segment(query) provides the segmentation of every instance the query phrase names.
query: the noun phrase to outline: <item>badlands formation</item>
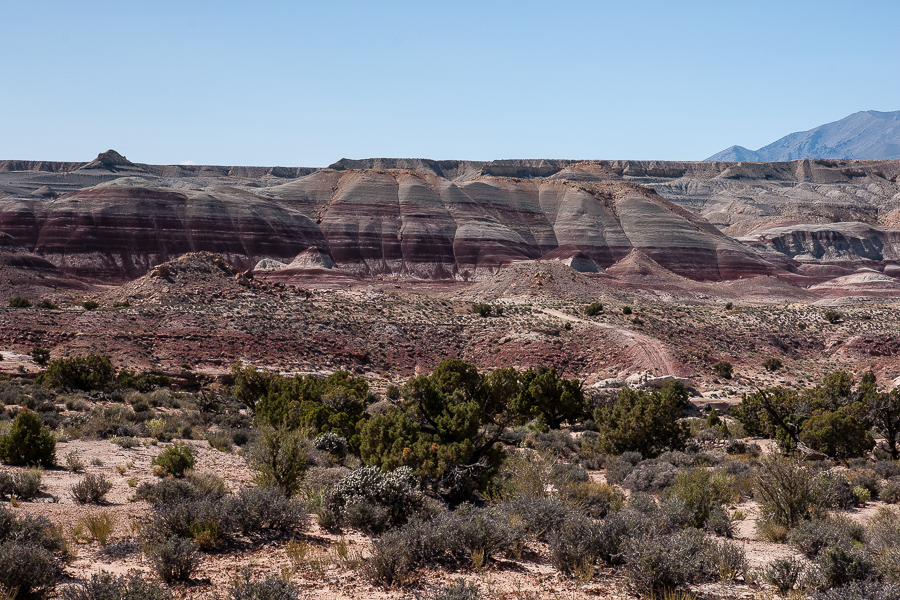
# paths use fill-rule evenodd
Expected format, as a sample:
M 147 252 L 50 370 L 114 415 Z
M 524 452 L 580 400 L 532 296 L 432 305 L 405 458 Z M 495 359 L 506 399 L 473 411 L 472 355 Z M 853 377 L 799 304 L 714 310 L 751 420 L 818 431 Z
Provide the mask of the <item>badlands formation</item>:
M 754 367 L 773 354 L 815 373 L 823 352 L 852 366 L 882 361 L 880 377 L 896 379 L 891 359 L 900 346 L 891 314 L 900 289 L 900 161 L 807 159 L 783 163 L 534 160 L 480 162 L 413 159 L 341 160 L 327 168 L 160 166 L 133 163 L 112 150 L 87 163 L 0 161 L 0 294 L 48 300 L 74 315 L 3 309 L 1 347 L 24 352 L 39 344 L 56 356 L 89 350 L 106 352 L 135 367 L 177 371 L 182 364 L 198 365 L 212 373 L 223 372 L 237 359 L 289 370 L 350 369 L 384 375 L 425 371 L 447 357 L 462 357 L 481 366 L 549 364 L 590 381 L 647 370 L 657 375 L 711 377 L 710 365 L 721 360 Z M 508 308 L 486 319 L 471 313 L 472 302 Z M 583 305 L 598 301 L 612 307 L 598 317 L 586 318 Z M 844 317 L 833 323 L 823 321 L 822 312 L 831 306 Z M 100 312 L 81 311 L 80 304 L 89 299 L 99 302 Z

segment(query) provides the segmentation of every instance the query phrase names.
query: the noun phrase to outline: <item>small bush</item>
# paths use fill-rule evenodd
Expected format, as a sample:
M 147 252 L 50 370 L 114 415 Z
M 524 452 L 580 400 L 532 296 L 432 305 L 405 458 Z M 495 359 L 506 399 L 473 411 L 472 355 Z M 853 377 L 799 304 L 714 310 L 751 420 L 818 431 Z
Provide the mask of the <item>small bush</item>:
M 631 315 L 633 311 L 631 307 L 626 305 L 622 309 L 622 314 L 625 315 Z
M 808 558 L 812 559 L 816 557 L 827 547 L 833 545 L 848 545 L 854 542 L 861 542 L 864 537 L 864 527 L 845 518 L 832 517 L 828 519 L 815 519 L 802 522 L 790 532 L 787 539 L 790 544 Z
M 895 600 L 900 597 L 900 584 L 874 580 L 855 581 L 839 587 L 825 590 L 815 591 L 809 596 L 809 600 Z
M 177 477 L 183 477 L 186 470 L 193 468 L 195 463 L 193 448 L 189 445 L 177 442 L 175 442 L 170 445 L 152 460 L 152 464 L 159 467 L 165 473 Z
M 91 354 L 86 357 L 63 358 L 52 362 L 40 378 L 44 385 L 65 390 L 77 390 L 88 391 L 104 389 L 114 381 L 114 370 L 110 359 L 105 356 Z
M 492 305 L 485 303 L 477 303 L 472 305 L 472 312 L 482 317 L 487 317 L 491 315 L 492 311 Z
M 230 452 L 232 448 L 232 439 L 230 433 L 225 431 L 218 431 L 207 434 L 207 440 L 211 447 L 222 452 Z
M 823 314 L 824 319 L 829 323 L 834 324 L 840 322 L 844 315 L 840 312 L 835 310 L 826 310 Z
M 719 361 L 713 365 L 713 370 L 716 375 L 724 379 L 731 379 L 733 376 L 733 366 L 731 362 L 725 361 Z
M 18 597 L 38 596 L 52 589 L 60 572 L 59 562 L 51 552 L 37 544 L 26 541 L 19 541 L 7 540 L 0 545 L 0 587 L 4 590 L 18 590 Z
M 480 597 L 480 588 L 473 582 L 467 582 L 459 577 L 456 581 L 450 584 L 443 584 L 427 591 L 424 596 L 420 596 L 421 600 L 478 600 Z
M 313 446 L 317 449 L 326 452 L 338 458 L 343 458 L 347 452 L 347 440 L 342 436 L 336 433 L 329 432 L 318 436 L 314 441 Z
M 9 308 L 28 308 L 32 306 L 31 301 L 26 298 L 22 297 L 16 297 L 9 299 Z
M 334 486 L 326 500 L 329 508 L 334 511 L 340 520 L 356 527 L 377 532 L 382 528 L 404 523 L 422 507 L 423 495 L 410 468 L 402 467 L 391 473 L 383 473 L 379 467 L 363 467 L 353 471 L 343 478 Z M 374 515 L 366 512 L 383 512 L 381 521 L 366 522 L 363 518 Z M 360 507 L 372 507 L 375 511 L 360 511 Z M 349 518 L 355 515 L 362 518 Z
M 900 503 L 900 478 L 890 479 L 883 484 L 879 492 L 879 499 L 889 504 L 895 504 Z
M 54 303 L 49 299 L 42 299 L 36 306 L 40 309 L 59 310 L 59 306 Z
M 775 372 L 779 370 L 783 367 L 782 361 L 777 358 L 771 357 L 764 360 L 762 364 L 766 371 L 771 372 Z
M 601 525 L 591 519 L 581 516 L 574 516 L 549 535 L 548 543 L 551 556 L 551 561 L 556 569 L 563 573 L 570 574 L 581 565 L 592 565 L 598 560 L 597 549 L 600 543 Z
M 131 436 L 115 436 L 110 438 L 110 442 L 115 444 L 124 449 L 129 449 L 140 446 L 140 441 L 137 437 Z
M 707 526 L 707 522 L 716 510 L 735 500 L 735 494 L 731 486 L 731 478 L 723 472 L 713 473 L 704 468 L 697 468 L 687 473 L 683 473 L 678 475 L 674 484 L 668 491 L 669 497 L 678 499 L 684 503 L 685 509 L 690 516 L 690 525 L 699 529 Z
M 23 469 L 15 475 L 13 481 L 13 492 L 20 500 L 30 500 L 34 498 L 39 494 L 42 483 L 42 472 L 39 468 Z
M 103 474 L 87 474 L 77 483 L 72 487 L 71 494 L 76 501 L 81 504 L 98 504 L 104 501 L 107 493 L 112 489 L 113 485 Z
M 819 505 L 819 499 L 815 483 L 815 474 L 795 460 L 773 456 L 762 459 L 757 468 L 754 489 L 754 494 L 759 502 L 763 520 L 789 528 L 796 526 L 802 520 L 808 518 Z
M 34 347 L 30 353 L 34 363 L 40 366 L 45 366 L 49 363 L 50 357 L 50 352 L 46 349 L 38 347 Z
M 299 600 L 300 596 L 299 589 L 282 579 L 268 575 L 261 579 L 253 580 L 250 570 L 245 570 L 237 581 L 228 592 L 227 600 Z
M 105 511 L 100 513 L 86 516 L 80 521 L 85 527 L 94 539 L 102 546 L 106 546 L 109 538 L 115 526 L 115 517 L 110 513 Z
M 70 451 L 65 455 L 66 469 L 72 472 L 76 473 L 84 470 L 85 465 L 77 451 Z
M 603 304 L 599 302 L 595 302 L 587 305 L 584 309 L 584 314 L 589 317 L 595 316 L 603 312 Z
M 90 311 L 97 309 L 100 305 L 96 301 L 90 300 L 86 300 L 81 303 L 81 305 L 85 310 Z
M 646 537 L 635 539 L 628 545 L 625 561 L 626 577 L 631 588 L 639 595 L 653 597 L 657 594 L 708 578 L 715 572 L 716 566 L 709 556 L 711 548 L 703 533 L 695 529 L 687 529 L 672 534 Z
M 145 551 L 148 559 L 157 575 L 166 583 L 188 580 L 199 565 L 200 556 L 193 541 L 188 539 L 173 536 L 163 541 L 148 545 Z
M 60 594 L 61 600 L 172 600 L 172 593 L 155 582 L 148 582 L 136 574 L 129 576 L 117 576 L 104 571 L 92 575 L 88 580 L 65 587 Z
M 838 411 L 813 415 L 803 425 L 799 436 L 802 441 L 817 451 L 840 458 L 849 458 L 863 456 L 874 447 L 875 441 L 864 425 L 851 415 Z
M 8 434 L 0 436 L 0 461 L 7 464 L 16 465 L 38 465 L 49 468 L 55 464 L 55 454 L 56 440 L 48 428 L 42 426 L 40 419 L 35 413 L 24 408 L 16 417 Z
M 763 570 L 762 574 L 763 580 L 771 585 L 783 596 L 800 587 L 805 575 L 805 569 L 801 561 L 793 558 L 782 558 L 770 562 Z
M 869 552 L 865 548 L 843 545 L 833 545 L 824 549 L 819 556 L 816 561 L 822 581 L 820 586 L 826 589 L 838 587 L 854 581 L 867 580 L 875 572 L 875 563 Z
M 299 491 L 303 476 L 307 467 L 307 441 L 298 431 L 282 428 L 264 426 L 260 428 L 258 437 L 245 452 L 251 466 L 256 472 L 255 481 L 262 487 L 276 487 L 286 496 L 290 496 Z

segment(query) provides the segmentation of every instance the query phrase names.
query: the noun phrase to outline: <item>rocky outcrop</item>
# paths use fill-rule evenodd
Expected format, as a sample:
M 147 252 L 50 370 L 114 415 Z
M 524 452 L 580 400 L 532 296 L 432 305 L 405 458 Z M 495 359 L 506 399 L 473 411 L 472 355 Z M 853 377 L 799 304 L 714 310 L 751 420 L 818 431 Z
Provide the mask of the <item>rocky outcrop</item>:
M 771 251 L 778 252 L 798 261 L 852 261 L 863 259 L 874 261 L 900 261 L 900 229 L 888 229 L 872 227 L 864 223 L 852 222 L 848 223 L 808 224 L 771 228 L 740 239 L 747 244 Z

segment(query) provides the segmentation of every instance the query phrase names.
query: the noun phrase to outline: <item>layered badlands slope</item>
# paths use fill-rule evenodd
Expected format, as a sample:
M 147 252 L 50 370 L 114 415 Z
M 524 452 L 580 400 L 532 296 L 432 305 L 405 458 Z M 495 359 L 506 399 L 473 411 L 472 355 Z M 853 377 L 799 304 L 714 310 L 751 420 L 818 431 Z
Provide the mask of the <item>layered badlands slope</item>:
M 457 181 L 432 172 L 403 169 L 325 169 L 275 185 L 253 188 L 245 184 L 208 186 L 196 180 L 159 177 L 149 170 L 119 162 L 106 170 L 124 175 L 53 198 L 12 194 L 0 202 L 0 228 L 21 245 L 74 275 L 111 280 L 131 279 L 148 271 L 151 266 L 191 251 L 213 251 L 245 269 L 267 259 L 290 264 L 299 253 L 315 248 L 338 269 L 360 276 L 387 276 L 465 280 L 482 278 L 515 261 L 535 259 L 564 247 L 603 269 L 637 249 L 675 273 L 698 280 L 717 280 L 777 272 L 776 267 L 745 246 L 723 234 L 706 221 L 662 198 L 649 188 L 629 183 L 602 167 L 590 166 L 567 177 L 564 164 L 526 165 L 506 170 L 554 172 L 551 177 L 515 178 L 482 174 Z

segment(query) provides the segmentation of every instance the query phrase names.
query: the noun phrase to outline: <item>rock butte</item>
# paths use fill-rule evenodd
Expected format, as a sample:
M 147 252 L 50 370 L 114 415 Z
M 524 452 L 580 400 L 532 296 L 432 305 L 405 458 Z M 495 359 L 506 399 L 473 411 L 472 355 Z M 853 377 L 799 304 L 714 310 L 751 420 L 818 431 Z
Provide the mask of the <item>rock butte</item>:
M 110 282 L 129 281 L 186 252 L 214 251 L 242 270 L 256 268 L 283 279 L 311 273 L 337 278 L 480 281 L 515 263 L 536 260 L 559 262 L 587 275 L 672 286 L 684 278 L 698 282 L 747 279 L 814 286 L 868 267 L 891 277 L 900 272 L 900 231 L 890 228 L 898 222 L 900 161 L 803 160 L 786 163 L 525 160 L 484 162 L 411 159 L 342 160 L 325 169 L 141 165 L 111 150 L 88 163 L 0 161 L 0 231 L 10 236 L 7 245 L 57 268 L 59 276 Z

